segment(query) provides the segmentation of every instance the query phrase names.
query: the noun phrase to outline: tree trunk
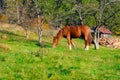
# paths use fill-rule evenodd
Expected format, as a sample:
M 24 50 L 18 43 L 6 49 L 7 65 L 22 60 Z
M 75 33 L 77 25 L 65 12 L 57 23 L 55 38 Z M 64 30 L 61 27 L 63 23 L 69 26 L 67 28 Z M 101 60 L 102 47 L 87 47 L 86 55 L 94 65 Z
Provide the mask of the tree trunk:
M 29 36 L 28 31 L 28 27 L 25 28 L 26 33 L 26 37 L 28 40 Z
M 39 44 L 42 48 L 43 47 L 42 40 L 42 19 L 40 17 L 40 13 L 41 11 L 38 4 L 40 2 L 38 0 L 34 0 L 36 1 L 36 7 L 37 15 L 38 21 L 37 19 L 38 24 L 37 28 L 38 26 L 38 34 Z
M 99 49 L 99 34 L 96 30 L 94 33 L 94 45 L 95 49 Z
M 42 29 L 40 25 L 38 28 L 38 33 L 39 43 L 41 47 L 42 45 L 41 46 L 42 41 Z
M 17 1 L 16 5 L 17 9 L 17 22 L 19 25 L 20 21 L 20 16 L 19 5 Z
M 41 47 L 43 46 L 42 43 L 42 25 L 39 13 L 38 16 L 38 33 L 39 43 Z

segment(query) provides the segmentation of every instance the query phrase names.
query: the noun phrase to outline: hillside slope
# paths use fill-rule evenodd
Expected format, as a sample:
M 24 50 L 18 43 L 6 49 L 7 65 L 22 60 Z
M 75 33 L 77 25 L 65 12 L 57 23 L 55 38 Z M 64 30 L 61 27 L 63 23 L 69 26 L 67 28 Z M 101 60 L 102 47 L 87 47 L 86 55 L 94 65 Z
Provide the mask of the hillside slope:
M 34 33 L 30 34 L 31 38 L 27 40 L 23 33 L 25 32 L 21 30 L 16 30 L 12 28 L 1 28 L 0 26 L 0 36 L 7 36 L 5 37 L 1 37 L 0 40 L 0 80 L 119 80 L 120 78 L 120 49 L 116 49 L 108 48 L 100 46 L 100 50 L 94 50 L 94 45 L 90 46 L 90 50 L 88 51 L 84 51 L 84 41 L 80 39 L 74 39 L 75 45 L 76 43 L 77 48 L 76 50 L 72 49 L 70 52 L 68 49 L 67 43 L 66 39 L 62 39 L 59 43 L 59 44 L 56 48 L 52 48 L 52 38 L 50 37 L 45 37 L 43 36 L 44 43 L 44 47 L 42 48 L 38 45 L 37 36 L 38 35 Z

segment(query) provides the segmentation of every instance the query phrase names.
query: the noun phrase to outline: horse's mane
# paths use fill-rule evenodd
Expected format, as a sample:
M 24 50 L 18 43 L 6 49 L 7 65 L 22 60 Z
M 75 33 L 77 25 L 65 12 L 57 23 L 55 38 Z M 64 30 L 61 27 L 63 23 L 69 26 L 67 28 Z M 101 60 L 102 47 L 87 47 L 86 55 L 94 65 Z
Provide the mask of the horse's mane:
M 62 30 L 64 29 L 59 30 L 59 31 L 56 36 L 56 38 L 60 38 L 58 37 L 62 36 Z

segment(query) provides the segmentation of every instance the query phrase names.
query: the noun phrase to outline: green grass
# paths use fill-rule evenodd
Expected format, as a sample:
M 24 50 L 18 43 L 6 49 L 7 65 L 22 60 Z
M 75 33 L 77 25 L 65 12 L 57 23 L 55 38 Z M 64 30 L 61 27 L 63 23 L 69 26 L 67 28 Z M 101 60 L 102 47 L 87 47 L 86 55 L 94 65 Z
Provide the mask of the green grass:
M 93 45 L 91 46 L 89 51 L 84 51 L 84 44 L 83 40 L 75 39 L 74 40 L 75 43 L 77 47 L 77 50 L 72 49 L 71 51 L 68 50 L 67 43 L 65 39 L 62 39 L 59 43 L 59 44 L 56 48 L 52 48 L 52 38 L 47 37 L 43 37 L 44 43 L 44 47 L 42 48 L 41 49 L 35 37 L 33 40 L 33 35 L 35 35 L 36 34 L 31 34 L 31 38 L 27 40 L 22 32 L 16 32 L 14 31 L 10 32 L 10 30 L 6 30 L 2 31 L 1 29 L 0 34 L 0 35 L 4 35 L 3 34 L 7 35 L 7 38 L 5 39 L 0 39 L 0 43 L 7 45 L 11 48 L 9 49 L 4 49 L 0 48 L 0 80 L 119 80 L 120 78 L 120 49 L 116 49 L 108 48 L 100 46 L 100 49 L 98 50 L 94 50 L 94 46 Z

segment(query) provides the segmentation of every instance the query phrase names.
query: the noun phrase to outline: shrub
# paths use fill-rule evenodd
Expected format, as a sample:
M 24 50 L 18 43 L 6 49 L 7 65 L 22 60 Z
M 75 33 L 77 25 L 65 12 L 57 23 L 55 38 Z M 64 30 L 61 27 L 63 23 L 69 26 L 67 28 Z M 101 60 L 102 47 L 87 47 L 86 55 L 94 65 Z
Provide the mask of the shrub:
M 6 15 L 2 14 L 0 14 L 0 21 L 4 22 L 8 22 L 8 17 Z

